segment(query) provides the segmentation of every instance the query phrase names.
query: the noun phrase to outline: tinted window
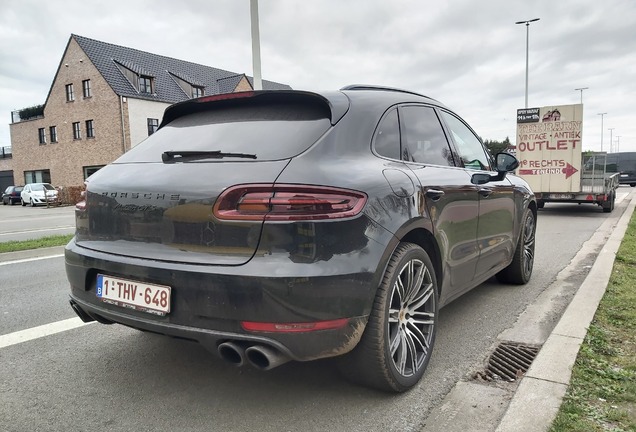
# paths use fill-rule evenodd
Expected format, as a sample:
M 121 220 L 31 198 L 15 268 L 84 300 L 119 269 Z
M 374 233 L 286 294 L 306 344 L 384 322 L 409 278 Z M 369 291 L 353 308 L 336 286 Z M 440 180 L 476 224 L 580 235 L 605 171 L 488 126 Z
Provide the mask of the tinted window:
M 403 144 L 407 151 L 405 159 L 410 161 L 427 164 L 450 166 L 454 165 L 451 151 L 439 120 L 433 109 L 429 107 L 417 106 L 400 107 L 400 115 Z
M 162 152 L 179 150 L 194 151 L 214 151 L 255 154 L 258 161 L 284 159 L 297 155 L 307 149 L 330 128 L 331 124 L 323 107 L 315 107 L 309 104 L 295 103 L 277 103 L 229 107 L 190 114 L 176 119 L 160 129 L 120 158 L 117 162 L 151 162 L 160 161 Z
M 442 115 L 450 130 L 460 156 L 465 167 L 470 169 L 483 170 L 491 170 L 491 161 L 484 149 L 480 141 L 475 135 L 463 122 L 453 115 L 442 111 Z
M 380 123 L 377 130 L 374 142 L 375 149 L 378 154 L 382 156 L 394 159 L 400 159 L 400 134 L 397 110 L 393 110 L 385 116 Z

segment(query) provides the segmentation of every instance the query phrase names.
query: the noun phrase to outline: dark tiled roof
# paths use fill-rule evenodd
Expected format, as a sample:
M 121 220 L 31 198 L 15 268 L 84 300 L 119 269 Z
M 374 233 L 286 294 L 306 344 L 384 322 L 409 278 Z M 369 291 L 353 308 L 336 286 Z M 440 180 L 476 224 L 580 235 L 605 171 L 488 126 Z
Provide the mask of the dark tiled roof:
M 116 93 L 121 96 L 146 99 L 172 103 L 183 101 L 188 99 L 184 92 L 170 75 L 171 74 L 196 86 L 204 86 L 206 95 L 219 94 L 233 90 L 244 75 L 207 66 L 115 45 L 76 35 L 70 35 L 79 45 Z M 154 94 L 139 93 L 123 74 L 116 63 L 139 74 L 152 76 L 154 80 Z M 263 80 L 263 88 L 267 90 L 281 90 L 292 89 L 287 85 Z M 231 87 L 234 78 L 237 82 Z M 248 77 L 251 83 L 252 79 Z

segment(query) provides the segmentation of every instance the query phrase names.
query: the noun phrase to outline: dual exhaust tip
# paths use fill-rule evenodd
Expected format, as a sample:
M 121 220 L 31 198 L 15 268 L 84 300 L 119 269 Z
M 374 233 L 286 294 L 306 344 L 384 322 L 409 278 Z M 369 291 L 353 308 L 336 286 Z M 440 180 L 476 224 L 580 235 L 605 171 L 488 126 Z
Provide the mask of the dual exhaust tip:
M 247 345 L 241 342 L 228 341 L 220 344 L 218 347 L 218 352 L 222 359 L 238 367 L 244 366 L 247 363 L 260 370 L 267 371 L 283 364 L 289 361 L 289 358 L 274 348 L 263 345 Z

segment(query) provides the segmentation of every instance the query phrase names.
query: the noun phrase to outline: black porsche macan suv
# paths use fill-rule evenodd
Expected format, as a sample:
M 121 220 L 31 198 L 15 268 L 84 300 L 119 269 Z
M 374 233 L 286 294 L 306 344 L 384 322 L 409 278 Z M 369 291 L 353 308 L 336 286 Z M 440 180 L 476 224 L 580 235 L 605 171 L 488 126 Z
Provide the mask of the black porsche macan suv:
M 506 153 L 490 156 L 475 133 L 460 117 L 433 99 L 409 91 L 370 86 L 353 86 L 322 94 L 299 91 L 257 91 L 203 97 L 168 107 L 158 132 L 88 179 L 85 201 L 76 207 L 77 232 L 66 248 L 66 268 L 71 287 L 71 306 L 83 320 L 123 324 L 134 328 L 198 341 L 231 363 L 269 369 L 290 360 L 305 361 L 340 355 L 342 370 L 354 381 L 389 391 L 403 391 L 415 386 L 426 369 L 433 348 L 439 308 L 494 275 L 503 283 L 524 284 L 531 278 L 535 246 L 536 200 L 526 182 L 508 173 L 517 167 L 516 158 Z

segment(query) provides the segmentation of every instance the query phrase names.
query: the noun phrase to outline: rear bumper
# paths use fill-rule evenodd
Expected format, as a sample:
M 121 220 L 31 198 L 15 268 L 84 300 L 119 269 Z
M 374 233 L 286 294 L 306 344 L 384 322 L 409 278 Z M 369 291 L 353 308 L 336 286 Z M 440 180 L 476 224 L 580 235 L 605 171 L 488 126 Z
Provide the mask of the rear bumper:
M 384 247 L 376 242 L 369 242 L 370 254 L 365 254 L 363 262 L 352 263 L 351 259 L 334 259 L 309 265 L 293 262 L 285 255 L 254 258 L 243 266 L 208 266 L 144 260 L 103 253 L 83 248 L 71 241 L 65 249 L 66 272 L 71 285 L 71 299 L 89 315 L 143 330 L 197 341 L 215 353 L 220 343 L 231 340 L 273 346 L 291 359 L 303 361 L 343 354 L 354 348 L 362 335 L 378 285 L 377 269 L 383 259 Z M 99 273 L 145 282 L 172 286 L 171 311 L 167 316 L 157 316 L 101 302 L 95 295 L 96 279 Z M 277 332 L 248 332 L 241 325 L 241 321 L 273 323 L 302 323 L 335 320 L 347 318 L 346 325 L 335 329 L 289 333 Z

